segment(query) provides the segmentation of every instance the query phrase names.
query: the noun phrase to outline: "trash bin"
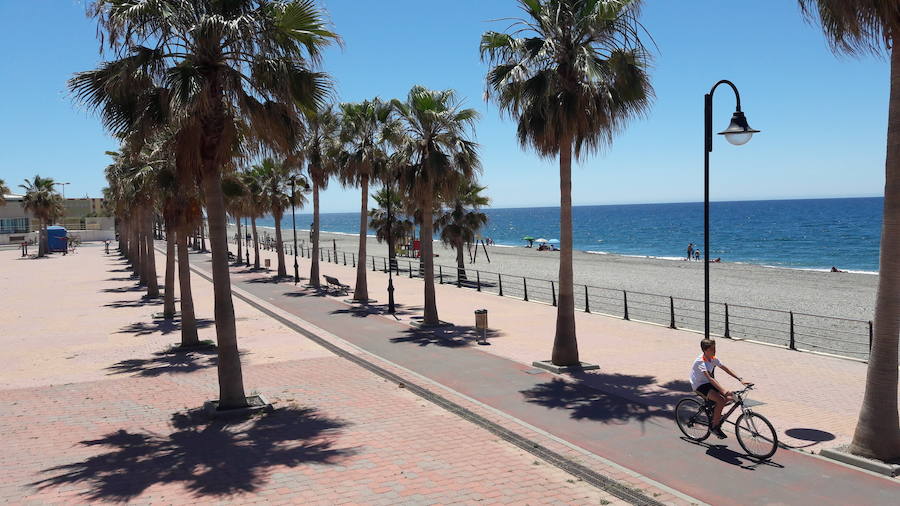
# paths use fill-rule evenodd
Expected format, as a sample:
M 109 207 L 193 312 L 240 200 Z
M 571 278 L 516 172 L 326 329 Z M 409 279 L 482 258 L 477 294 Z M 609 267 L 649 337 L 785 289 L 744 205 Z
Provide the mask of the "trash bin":
M 267 258 L 265 259 L 264 260 L 264 265 L 266 269 L 269 269 L 271 265 L 271 260 Z
M 490 344 L 486 341 L 486 331 L 488 327 L 488 313 L 487 309 L 478 309 L 474 311 L 475 315 L 476 323 L 476 329 L 480 330 L 480 340 L 478 344 L 482 345 L 486 345 Z

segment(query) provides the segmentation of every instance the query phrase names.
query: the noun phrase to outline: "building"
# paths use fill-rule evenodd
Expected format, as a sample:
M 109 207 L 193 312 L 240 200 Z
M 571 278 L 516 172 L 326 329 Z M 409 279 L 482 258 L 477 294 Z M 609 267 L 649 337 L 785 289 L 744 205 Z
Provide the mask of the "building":
M 66 198 L 64 202 L 65 215 L 54 224 L 64 226 L 83 241 L 102 240 L 114 240 L 114 218 L 107 216 L 103 206 L 103 199 L 95 198 Z M 16 244 L 26 241 L 34 241 L 40 224 L 30 213 L 26 212 L 22 204 L 23 195 L 10 194 L 4 196 L 6 204 L 0 207 L 0 245 L 7 244 Z

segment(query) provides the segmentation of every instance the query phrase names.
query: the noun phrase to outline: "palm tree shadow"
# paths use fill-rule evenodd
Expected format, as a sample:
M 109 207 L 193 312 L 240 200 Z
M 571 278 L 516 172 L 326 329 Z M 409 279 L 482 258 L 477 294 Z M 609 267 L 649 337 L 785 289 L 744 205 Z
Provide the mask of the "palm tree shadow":
M 370 315 L 390 315 L 387 304 L 355 304 L 349 307 L 331 311 L 330 314 L 337 315 L 348 314 L 355 317 L 367 317 Z M 399 316 L 416 314 L 423 309 L 419 306 L 408 306 L 401 304 L 395 304 L 395 311 L 394 316 Z
M 183 350 L 173 347 L 165 350 L 154 352 L 151 358 L 143 359 L 130 359 L 122 360 L 106 368 L 108 375 L 127 374 L 148 377 L 154 377 L 169 373 L 190 373 L 198 370 L 217 366 L 218 361 L 217 350 L 214 346 L 199 346 L 199 347 Z M 241 356 L 246 352 L 240 352 Z
M 403 336 L 391 338 L 389 342 L 397 344 L 410 343 L 420 346 L 435 346 L 457 348 L 475 345 L 481 338 L 481 330 L 470 326 L 455 326 L 449 327 L 429 329 L 411 328 L 403 331 Z M 488 329 L 485 334 L 487 339 L 495 338 L 500 335 L 498 331 L 493 329 Z
M 158 333 L 165 335 L 177 331 L 181 329 L 181 325 L 180 320 L 159 319 L 161 320 L 155 320 L 150 323 L 144 322 L 137 322 L 122 328 L 118 333 L 131 333 L 140 336 Z M 208 327 L 214 323 L 213 319 L 196 319 L 196 326 L 198 329 Z
M 258 284 L 263 283 L 270 284 L 289 283 L 293 283 L 293 276 L 282 276 L 272 275 L 274 276 L 269 276 L 254 278 L 246 281 L 252 283 Z
M 41 472 L 50 476 L 29 484 L 41 490 L 77 484 L 88 484 L 91 488 L 82 494 L 83 500 L 126 502 L 137 497 L 153 485 L 180 483 L 197 498 L 224 496 L 253 492 L 268 482 L 270 468 L 278 466 L 296 467 L 307 464 L 336 465 L 357 452 L 358 448 L 336 448 L 337 441 L 348 422 L 326 416 L 313 408 L 291 406 L 279 409 L 260 417 L 232 423 L 208 419 L 200 409 L 176 414 L 172 418 L 173 433 L 165 434 L 121 430 L 107 434 L 96 440 L 80 441 L 81 446 L 109 449 L 105 453 L 94 455 L 81 461 L 52 467 Z
M 679 399 L 685 397 L 682 392 L 670 390 L 664 391 L 648 388 L 656 384 L 655 376 L 646 376 L 589 372 L 575 372 L 570 375 L 578 380 L 574 382 L 556 379 L 537 385 L 531 389 L 521 391 L 527 402 L 538 404 L 551 409 L 562 409 L 570 412 L 570 417 L 577 420 L 586 419 L 599 421 L 605 423 L 627 423 L 631 421 L 645 422 L 657 419 L 672 419 L 672 409 Z M 681 382 L 670 382 L 673 386 L 683 389 Z
M 128 308 L 141 307 L 151 305 L 159 305 L 163 303 L 162 298 L 148 298 L 142 297 L 136 300 L 125 300 L 115 301 L 104 305 L 104 307 L 121 308 Z

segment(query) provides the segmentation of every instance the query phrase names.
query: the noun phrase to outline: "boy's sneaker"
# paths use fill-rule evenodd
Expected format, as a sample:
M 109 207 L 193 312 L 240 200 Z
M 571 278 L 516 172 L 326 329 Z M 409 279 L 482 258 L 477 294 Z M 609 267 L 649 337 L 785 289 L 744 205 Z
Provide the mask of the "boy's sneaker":
M 711 432 L 720 439 L 724 439 L 728 437 L 726 435 L 721 429 L 721 427 L 716 427 L 712 429 L 711 428 Z

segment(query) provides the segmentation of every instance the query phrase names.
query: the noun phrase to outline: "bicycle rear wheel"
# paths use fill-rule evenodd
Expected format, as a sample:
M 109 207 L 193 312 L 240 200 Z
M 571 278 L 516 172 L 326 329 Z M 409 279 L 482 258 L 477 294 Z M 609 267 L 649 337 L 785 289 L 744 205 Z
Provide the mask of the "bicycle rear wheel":
M 700 402 L 692 398 L 685 398 L 678 402 L 676 406 L 675 413 L 676 423 L 683 434 L 694 441 L 703 441 L 710 435 L 710 421 L 706 411 Z
M 736 420 L 735 430 L 738 441 L 741 447 L 750 455 L 762 460 L 770 458 L 777 451 L 777 435 L 772 425 L 766 418 L 759 414 L 755 413 L 744 413 Z

